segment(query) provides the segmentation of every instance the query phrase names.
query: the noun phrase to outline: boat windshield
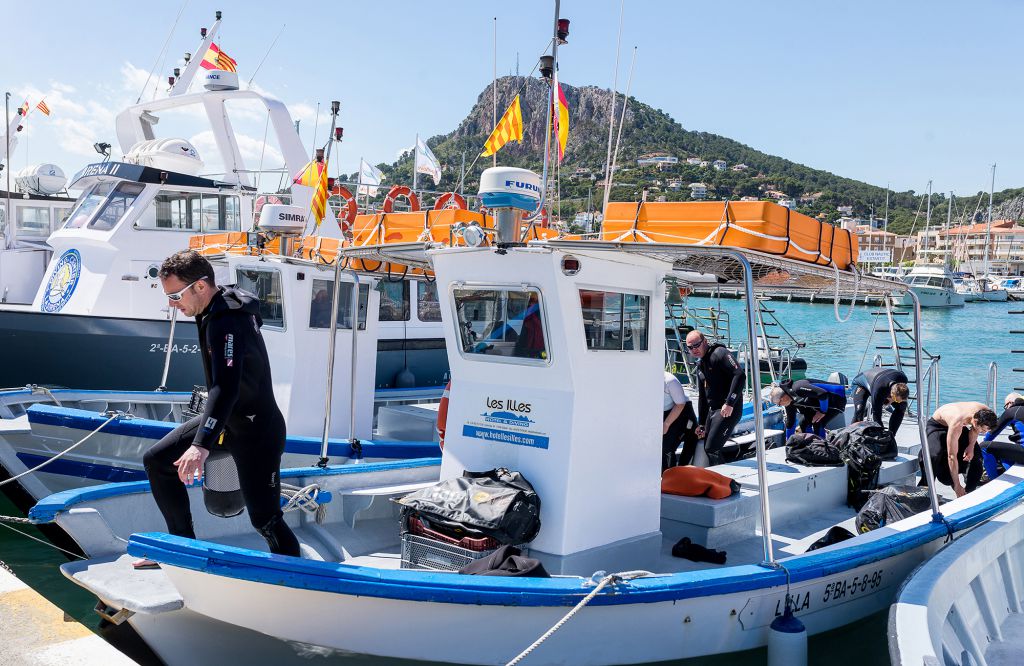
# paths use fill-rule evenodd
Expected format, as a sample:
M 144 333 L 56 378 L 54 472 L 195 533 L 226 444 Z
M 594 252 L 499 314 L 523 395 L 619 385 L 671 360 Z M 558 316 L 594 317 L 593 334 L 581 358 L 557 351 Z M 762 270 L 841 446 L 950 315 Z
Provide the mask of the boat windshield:
M 133 183 L 121 182 L 107 197 L 107 201 L 96 215 L 89 223 L 89 228 L 98 231 L 111 231 L 121 220 L 125 214 L 146 187 L 141 183 Z
M 462 353 L 481 360 L 515 360 L 519 363 L 530 358 L 545 361 L 549 358 L 546 343 L 545 322 L 539 289 L 533 288 L 511 287 L 483 288 L 467 288 L 454 288 L 453 293 L 458 321 Z
M 92 186 L 80 195 L 71 213 L 68 217 L 63 228 L 72 229 L 83 227 L 99 205 L 107 196 L 116 184 L 115 182 L 101 182 Z

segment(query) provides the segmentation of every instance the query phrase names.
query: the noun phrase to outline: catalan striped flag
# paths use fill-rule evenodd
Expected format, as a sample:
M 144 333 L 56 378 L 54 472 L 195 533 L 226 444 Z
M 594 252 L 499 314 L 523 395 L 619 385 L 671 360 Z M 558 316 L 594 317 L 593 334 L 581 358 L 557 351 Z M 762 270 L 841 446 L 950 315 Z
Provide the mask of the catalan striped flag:
M 237 61 L 232 58 L 219 48 L 215 43 L 210 43 L 212 44 L 199 65 L 205 69 L 214 69 L 232 72 L 237 72 Z
M 315 188 L 311 204 L 311 211 L 315 219 L 318 228 L 326 213 L 326 204 L 328 197 L 328 178 L 327 163 L 313 160 L 303 168 L 302 172 L 292 181 L 297 184 Z
M 523 137 L 523 120 L 519 94 L 517 95 L 485 142 L 485 146 L 482 156 L 486 157 L 492 155 L 502 148 L 508 141 L 513 140 L 521 142 Z
M 552 90 L 552 98 L 553 106 L 552 108 L 554 131 L 557 138 L 557 156 L 559 165 L 563 159 L 567 143 L 569 131 L 569 113 L 565 95 L 558 81 L 557 70 L 554 74 L 554 84 Z
M 46 104 L 44 100 L 41 100 L 36 106 L 36 108 L 45 115 L 49 116 L 51 112 L 49 108 Z

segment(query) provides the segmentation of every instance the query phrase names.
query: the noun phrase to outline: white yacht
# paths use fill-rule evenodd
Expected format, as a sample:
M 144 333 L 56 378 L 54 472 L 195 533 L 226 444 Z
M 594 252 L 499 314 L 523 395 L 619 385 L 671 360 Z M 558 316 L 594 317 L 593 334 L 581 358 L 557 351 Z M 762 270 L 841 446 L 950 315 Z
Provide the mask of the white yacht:
M 955 277 L 945 265 L 923 265 L 915 266 L 902 280 L 917 294 L 921 307 L 962 307 L 965 303 L 965 297 L 955 289 Z M 903 305 L 912 306 L 912 301 L 909 295 L 905 295 L 901 301 Z

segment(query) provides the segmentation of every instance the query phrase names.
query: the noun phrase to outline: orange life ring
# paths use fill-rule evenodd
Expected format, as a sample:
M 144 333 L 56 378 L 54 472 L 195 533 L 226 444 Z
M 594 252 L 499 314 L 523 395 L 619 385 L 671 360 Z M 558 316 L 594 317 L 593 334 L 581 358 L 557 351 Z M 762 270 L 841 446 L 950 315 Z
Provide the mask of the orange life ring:
M 436 426 L 437 431 L 439 438 L 439 446 L 443 450 L 445 438 L 447 415 L 448 411 L 451 382 L 449 381 L 446 385 L 439 405 Z
M 467 203 L 464 197 L 455 192 L 446 192 L 438 198 L 434 205 L 434 210 L 442 210 L 452 208 L 466 210 L 467 208 Z
M 330 190 L 330 195 L 342 197 L 343 203 L 338 215 L 338 223 L 342 232 L 347 233 L 351 231 L 352 225 L 357 215 L 357 206 L 356 199 L 350 191 L 345 187 L 339 184 Z
M 278 205 L 282 203 L 281 199 L 274 195 L 261 195 L 256 198 L 254 202 L 254 209 L 253 211 L 254 215 L 259 213 L 264 205 Z
M 541 215 L 539 225 L 542 228 L 549 228 L 549 218 L 547 213 L 546 208 L 541 208 Z
M 396 185 L 390 189 L 383 203 L 382 209 L 384 213 L 391 213 L 393 209 L 395 199 L 403 195 L 409 201 L 410 211 L 415 212 L 420 210 L 419 202 L 417 196 L 409 187 L 402 185 Z

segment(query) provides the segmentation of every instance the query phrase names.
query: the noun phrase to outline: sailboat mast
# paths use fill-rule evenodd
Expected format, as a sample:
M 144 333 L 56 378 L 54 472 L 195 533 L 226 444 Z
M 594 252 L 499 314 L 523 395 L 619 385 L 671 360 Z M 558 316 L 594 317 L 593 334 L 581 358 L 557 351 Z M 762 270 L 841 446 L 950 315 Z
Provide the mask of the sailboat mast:
M 947 215 L 947 220 L 945 228 L 946 236 L 946 245 L 947 245 L 944 256 L 944 263 L 948 268 L 950 264 L 951 244 L 949 235 L 949 231 L 951 227 L 951 222 L 954 194 L 950 190 L 949 197 Z M 938 240 L 935 245 L 938 246 Z
M 991 180 L 989 201 L 985 239 L 984 260 L 984 276 L 987 276 L 989 272 L 989 255 L 990 233 L 992 221 L 994 188 L 994 183 L 996 164 L 993 164 L 991 168 Z
M 928 180 L 928 195 L 927 202 L 926 221 L 922 246 L 922 256 L 927 249 L 928 245 L 928 235 L 930 223 L 931 200 L 932 194 L 932 181 Z

